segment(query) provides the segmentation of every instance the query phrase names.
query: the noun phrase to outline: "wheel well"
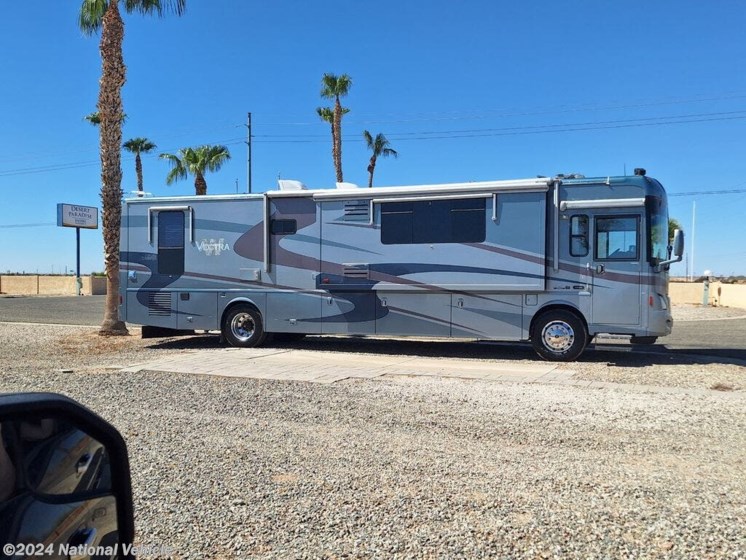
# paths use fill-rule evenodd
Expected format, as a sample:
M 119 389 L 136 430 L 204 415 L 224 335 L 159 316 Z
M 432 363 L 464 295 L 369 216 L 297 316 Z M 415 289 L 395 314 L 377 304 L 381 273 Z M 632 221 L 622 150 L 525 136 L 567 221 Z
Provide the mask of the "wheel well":
M 229 303 L 223 311 L 220 320 L 220 326 L 222 330 L 222 328 L 226 315 L 234 308 L 241 305 L 245 305 L 253 309 L 262 317 L 261 311 L 259 309 L 254 303 L 248 300 L 236 300 Z
M 582 313 L 574 307 L 564 304 L 549 304 L 535 313 L 531 320 L 529 328 L 529 339 L 533 331 L 536 320 L 545 313 L 552 311 L 565 311 L 573 314 L 582 322 L 588 334 L 588 324 Z

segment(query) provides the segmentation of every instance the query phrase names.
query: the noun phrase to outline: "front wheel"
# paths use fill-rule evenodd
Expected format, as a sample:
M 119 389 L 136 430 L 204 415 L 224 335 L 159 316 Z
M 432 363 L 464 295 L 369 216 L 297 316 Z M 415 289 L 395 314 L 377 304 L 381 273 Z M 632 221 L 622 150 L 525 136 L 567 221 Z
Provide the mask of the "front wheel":
M 243 304 L 235 306 L 228 311 L 224 318 L 222 326 L 222 334 L 231 346 L 248 348 L 259 346 L 264 343 L 267 335 L 264 331 L 262 321 L 261 315 L 256 309 L 251 306 Z
M 588 335 L 584 324 L 576 315 L 568 311 L 560 310 L 554 310 L 542 314 L 535 319 L 531 332 L 531 342 L 534 349 L 543 359 L 551 361 L 572 361 L 578 358 L 584 350 L 588 342 Z

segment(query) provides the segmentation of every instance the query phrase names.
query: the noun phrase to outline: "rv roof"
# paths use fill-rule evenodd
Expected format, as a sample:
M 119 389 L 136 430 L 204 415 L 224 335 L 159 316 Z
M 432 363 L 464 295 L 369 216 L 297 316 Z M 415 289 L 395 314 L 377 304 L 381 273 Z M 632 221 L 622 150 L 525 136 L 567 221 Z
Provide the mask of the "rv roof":
M 219 200 L 257 198 L 268 196 L 273 198 L 284 197 L 312 197 L 316 199 L 351 198 L 365 198 L 427 193 L 445 194 L 510 191 L 546 191 L 555 179 L 542 177 L 538 178 L 514 180 L 434 184 L 364 188 L 334 189 L 283 190 L 267 191 L 266 193 L 210 195 L 204 196 L 190 196 L 150 197 L 127 199 L 127 203 L 151 203 L 156 200 L 160 201 L 193 199 L 202 200 Z M 648 182 L 658 183 L 653 178 L 638 176 L 617 176 L 615 177 L 604 177 L 569 179 L 561 179 L 562 183 L 567 185 L 618 184 L 622 183 L 642 186 Z

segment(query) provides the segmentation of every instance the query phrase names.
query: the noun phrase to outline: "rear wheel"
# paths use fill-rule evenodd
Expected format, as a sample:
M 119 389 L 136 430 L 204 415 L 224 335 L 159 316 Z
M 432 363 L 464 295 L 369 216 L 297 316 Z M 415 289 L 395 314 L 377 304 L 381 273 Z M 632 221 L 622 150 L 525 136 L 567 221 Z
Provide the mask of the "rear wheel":
M 572 313 L 564 310 L 553 310 L 542 314 L 534 320 L 531 332 L 531 341 L 534 349 L 543 359 L 553 361 L 571 361 L 577 359 L 583 352 L 588 342 L 588 335 L 582 320 Z
M 233 306 L 226 314 L 223 321 L 222 330 L 222 334 L 231 346 L 248 348 L 259 346 L 264 343 L 266 336 L 263 327 L 261 315 L 254 307 L 244 304 Z

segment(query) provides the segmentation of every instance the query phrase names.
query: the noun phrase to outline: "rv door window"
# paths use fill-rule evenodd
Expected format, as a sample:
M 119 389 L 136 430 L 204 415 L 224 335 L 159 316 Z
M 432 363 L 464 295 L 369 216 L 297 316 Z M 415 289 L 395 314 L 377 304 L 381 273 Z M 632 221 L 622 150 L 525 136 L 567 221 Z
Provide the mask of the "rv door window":
M 184 271 L 184 252 L 185 230 L 185 219 L 183 211 L 163 211 L 158 213 L 158 273 L 169 275 L 181 275 Z
M 408 202 L 390 202 L 381 204 L 381 240 L 383 244 L 471 243 L 484 242 L 486 233 L 486 221 L 485 217 L 486 199 L 482 198 L 469 199 L 439 200 Z
M 613 217 L 597 217 L 595 221 L 596 229 L 595 258 L 601 260 L 637 260 L 639 256 L 639 216 L 615 216 Z
M 589 223 L 588 216 L 584 215 L 575 215 L 571 217 L 570 230 L 570 256 L 582 257 L 588 255 L 589 249 L 588 250 L 589 245 L 588 241 L 589 237 Z

